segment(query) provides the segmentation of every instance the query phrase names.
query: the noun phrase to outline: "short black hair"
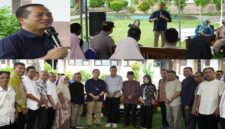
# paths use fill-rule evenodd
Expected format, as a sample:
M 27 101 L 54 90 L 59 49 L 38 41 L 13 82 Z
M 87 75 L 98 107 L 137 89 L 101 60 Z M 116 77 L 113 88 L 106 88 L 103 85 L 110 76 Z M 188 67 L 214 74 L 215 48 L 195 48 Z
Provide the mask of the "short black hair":
M 71 33 L 77 33 L 77 30 L 78 32 L 81 28 L 81 25 L 78 23 L 73 23 L 70 25 L 70 29 Z
M 127 75 L 133 75 L 134 77 L 134 72 L 133 71 L 129 71 L 128 70 Z
M 131 27 L 128 31 L 128 37 L 131 37 L 137 40 L 140 39 L 141 31 L 139 27 Z
M 164 32 L 165 34 L 165 38 L 168 44 L 169 43 L 173 43 L 177 42 L 179 38 L 178 37 L 178 33 L 176 29 L 174 28 L 170 28 L 168 29 Z
M 168 71 L 167 69 L 161 69 L 161 73 L 163 71 L 169 72 Z
M 176 72 L 172 70 L 170 70 L 166 73 L 174 73 L 172 74 L 176 75 Z
M 2 75 L 4 73 L 8 74 L 8 76 L 10 76 L 10 72 L 6 71 L 0 71 L 0 75 Z
M 204 71 L 209 69 L 213 71 L 214 72 L 215 72 L 214 68 L 210 67 L 207 67 L 203 69 L 203 72 L 206 72 Z
M 100 73 L 100 70 L 98 69 L 94 69 L 92 73 L 92 75 L 95 71 L 99 71 Z
M 216 72 L 219 72 L 223 74 L 225 73 L 221 70 L 217 70 Z
M 110 70 L 113 68 L 117 69 L 117 67 L 116 66 L 112 66 L 111 65 Z
M 186 67 L 182 70 L 189 69 L 192 73 L 193 71 L 191 67 L 190 67 Z
M 28 73 L 30 69 L 35 69 L 35 70 L 37 69 L 33 66 L 28 66 L 26 69 L 26 73 Z
M 204 77 L 204 73 L 200 71 L 199 71 L 194 74 L 200 74 L 200 76 Z
M 74 74 L 74 76 L 78 75 L 82 75 L 80 74 L 82 73 L 78 72 Z
M 18 67 L 16 66 L 21 65 L 25 66 L 25 64 L 21 62 L 15 62 L 13 68 Z
M 28 4 L 24 5 L 18 8 L 16 12 L 16 16 L 18 20 L 19 17 L 27 18 L 27 16 L 31 13 L 27 10 L 26 9 L 26 8 L 34 6 L 39 6 L 46 7 L 44 5 L 40 4 Z

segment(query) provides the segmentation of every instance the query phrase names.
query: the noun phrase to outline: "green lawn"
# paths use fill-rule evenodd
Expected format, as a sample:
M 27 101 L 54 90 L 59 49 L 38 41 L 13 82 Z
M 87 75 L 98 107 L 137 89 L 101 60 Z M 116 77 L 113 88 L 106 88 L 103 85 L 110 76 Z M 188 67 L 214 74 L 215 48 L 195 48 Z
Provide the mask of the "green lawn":
M 127 36 L 128 28 L 129 30 L 128 24 L 133 23 L 133 20 L 125 20 L 111 19 L 107 19 L 112 21 L 115 23 L 115 27 L 111 36 L 114 40 L 116 44 L 119 40 L 120 40 Z M 153 23 L 150 23 L 146 20 L 142 20 L 141 23 L 140 27 L 142 32 L 141 36 L 141 40 L 138 42 L 144 46 L 148 46 L 151 47 L 153 46 L 154 37 L 153 39 Z M 183 29 L 184 28 L 194 28 L 201 22 L 198 20 L 192 20 L 182 19 L 181 24 Z M 174 19 L 171 23 L 168 23 L 168 28 L 179 28 L 179 21 L 178 19 Z M 219 24 L 212 23 L 210 24 L 214 25 L 216 29 L 217 28 L 219 27 Z M 79 24 L 80 20 L 74 20 L 72 19 L 71 23 L 78 22 Z M 183 49 L 185 45 L 183 41 L 182 43 L 182 47 Z M 85 36 L 85 29 L 83 29 L 83 33 Z M 161 41 L 159 41 L 159 44 L 161 44 Z M 85 25 L 82 26 L 85 27 Z
M 151 129 L 160 129 L 159 126 L 161 126 L 161 117 L 160 108 L 158 108 L 157 114 L 156 112 L 153 116 L 153 120 L 152 124 L 153 128 Z M 108 118 L 104 117 L 102 119 L 102 128 L 100 129 L 109 129 L 111 128 L 107 128 L 105 127 L 107 120 L 107 119 Z M 122 129 L 124 118 L 122 115 L 120 118 L 120 123 L 118 125 L 118 129 Z M 82 126 L 86 126 L 86 117 L 84 116 L 82 116 L 81 120 L 81 124 Z M 91 128 L 92 129 L 99 129 L 95 127 L 94 122 L 94 117 L 93 120 L 93 124 Z M 140 125 L 140 116 L 138 116 L 137 119 L 138 120 L 137 124 Z M 131 126 L 128 127 L 124 129 L 135 129 Z M 131 117 L 130 119 L 130 125 L 131 123 Z

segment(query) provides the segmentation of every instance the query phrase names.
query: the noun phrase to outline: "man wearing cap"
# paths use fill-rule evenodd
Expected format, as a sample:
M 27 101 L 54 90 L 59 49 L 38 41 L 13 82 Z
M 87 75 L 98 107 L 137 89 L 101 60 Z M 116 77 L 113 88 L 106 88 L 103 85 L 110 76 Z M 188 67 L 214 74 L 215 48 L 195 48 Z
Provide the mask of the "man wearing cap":
M 91 40 L 91 48 L 94 49 L 94 50 L 96 54 L 98 59 L 109 59 L 109 58 L 112 54 L 112 48 L 115 44 L 115 43 L 111 37 L 109 35 L 113 32 L 114 22 L 108 21 L 104 21 L 102 25 L 102 31 Z
M 164 42 L 165 44 L 164 37 L 165 37 L 164 34 L 165 30 L 167 30 L 167 22 L 171 22 L 171 18 L 169 13 L 167 11 L 163 10 L 165 6 L 165 3 L 161 2 L 159 4 L 159 10 L 158 10 L 154 12 L 153 12 L 149 19 L 150 22 L 154 22 L 154 29 L 153 27 L 154 35 L 154 47 L 158 47 L 158 43 L 159 37 L 161 34 L 161 38 L 162 42 L 161 47 L 164 47 Z
M 134 80 L 134 75 L 133 71 L 129 71 L 128 70 L 127 75 L 128 80 L 123 82 L 122 93 L 123 91 L 124 100 L 123 98 L 124 108 L 125 120 L 124 127 L 125 129 L 128 125 L 129 126 L 129 118 L 130 110 L 132 113 L 132 125 L 134 128 L 138 128 L 137 123 L 136 113 L 137 109 L 138 99 L 139 98 L 141 89 L 140 84 L 139 82 Z
M 213 44 L 213 49 L 215 53 L 218 53 L 222 45 L 225 45 L 225 19 L 222 20 L 222 25 L 218 31 L 216 35 L 216 39 L 217 39 L 214 45 Z

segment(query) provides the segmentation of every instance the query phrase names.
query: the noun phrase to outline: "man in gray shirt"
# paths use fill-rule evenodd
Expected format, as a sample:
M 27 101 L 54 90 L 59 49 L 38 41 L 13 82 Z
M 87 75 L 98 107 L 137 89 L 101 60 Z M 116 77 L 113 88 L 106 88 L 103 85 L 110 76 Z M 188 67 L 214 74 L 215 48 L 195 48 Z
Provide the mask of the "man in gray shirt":
M 119 121 L 119 110 L 120 98 L 121 94 L 120 92 L 122 88 L 123 82 L 122 77 L 118 75 L 117 74 L 117 67 L 115 66 L 111 66 L 110 69 L 111 75 L 109 75 L 105 78 L 106 88 L 107 95 L 106 100 L 106 104 L 107 116 L 108 120 L 107 121 L 106 127 L 110 127 L 117 128 L 117 124 Z
M 181 83 L 180 81 L 176 79 L 176 72 L 174 71 L 168 71 L 168 82 L 166 84 L 165 88 L 166 96 L 165 100 L 167 112 L 167 120 L 169 124 L 169 129 L 182 129 L 181 114 L 181 100 L 180 96 L 181 92 Z
M 102 27 L 102 31 L 91 40 L 91 48 L 94 49 L 94 50 L 96 54 L 98 59 L 109 59 L 112 54 L 112 47 L 115 46 L 115 42 L 113 40 L 109 35 L 113 32 L 114 23 L 110 21 L 105 21 L 104 23 L 103 21 Z

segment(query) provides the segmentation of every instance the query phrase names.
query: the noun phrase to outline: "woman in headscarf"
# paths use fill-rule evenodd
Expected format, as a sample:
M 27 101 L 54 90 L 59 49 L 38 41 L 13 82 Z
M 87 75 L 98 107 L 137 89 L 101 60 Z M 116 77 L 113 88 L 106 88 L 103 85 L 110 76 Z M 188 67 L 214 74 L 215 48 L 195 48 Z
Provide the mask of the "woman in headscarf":
M 196 27 L 195 34 L 193 38 L 194 38 L 200 35 L 204 36 L 208 36 L 213 35 L 213 31 L 211 27 L 209 26 L 210 22 L 209 19 L 203 19 L 202 24 L 200 24 Z
M 141 86 L 141 97 L 140 95 L 139 100 L 141 103 L 141 121 L 140 126 L 143 128 L 152 128 L 152 123 L 153 111 L 153 107 L 155 104 L 155 97 L 154 95 L 156 91 L 155 85 L 153 84 L 152 83 L 151 77 L 149 75 L 145 75 L 143 79 L 143 83 L 144 82 Z
M 222 45 L 225 45 L 225 19 L 222 20 L 222 25 L 218 31 L 216 35 L 216 39 L 217 39 L 214 45 L 213 44 L 213 49 L 215 53 L 215 54 L 219 53 L 220 49 Z
M 191 39 L 188 45 L 188 48 L 187 53 L 185 57 L 185 59 L 211 59 L 212 57 L 212 51 L 210 45 L 210 41 L 207 37 L 203 36 L 200 35 L 195 38 Z
M 55 129 L 70 129 L 70 118 L 71 114 L 70 107 L 70 102 L 71 98 L 69 89 L 68 85 L 69 87 L 69 78 L 66 76 L 62 76 L 60 79 L 56 89 L 56 91 L 58 95 L 59 100 L 58 101 L 58 105 L 56 115 L 56 122 Z

